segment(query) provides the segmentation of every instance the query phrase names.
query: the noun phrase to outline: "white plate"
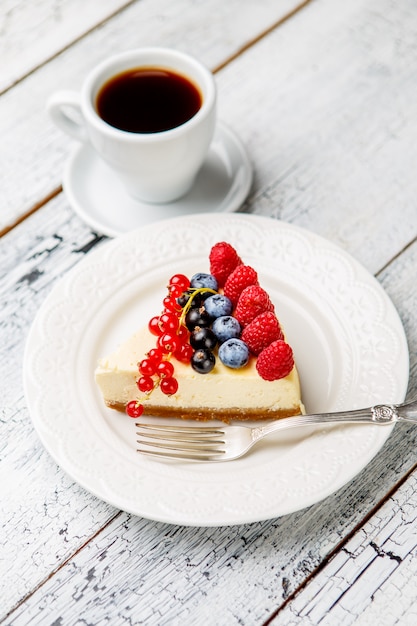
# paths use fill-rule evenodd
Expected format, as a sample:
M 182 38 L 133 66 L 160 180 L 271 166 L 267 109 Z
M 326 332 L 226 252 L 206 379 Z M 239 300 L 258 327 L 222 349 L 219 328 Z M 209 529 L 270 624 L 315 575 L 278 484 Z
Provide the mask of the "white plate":
M 210 212 L 234 212 L 241 206 L 249 191 L 252 180 L 252 169 L 244 147 L 234 132 L 223 123 L 218 123 L 214 138 L 205 161 L 191 190 L 185 196 L 174 202 L 165 204 L 151 204 L 137 201 L 128 195 L 120 181 L 112 170 L 100 159 L 88 144 L 83 144 L 76 147 L 68 162 L 64 172 L 63 187 L 69 202 L 77 214 L 95 230 L 109 236 L 116 236 L 153 222 L 182 215 Z
M 135 450 L 134 420 L 104 407 L 92 376 L 97 360 L 160 311 L 169 275 L 178 272 L 208 271 L 208 252 L 214 243 L 225 239 L 234 245 L 246 263 L 256 267 L 262 284 L 269 291 L 294 350 L 300 373 L 305 404 L 309 412 L 351 409 L 383 402 L 396 403 L 404 400 L 408 381 L 408 350 L 403 328 L 392 303 L 377 281 L 358 263 L 334 244 L 297 227 L 267 218 L 238 214 L 178 218 L 157 223 L 113 240 L 83 260 L 53 290 L 36 317 L 27 342 L 24 364 L 25 391 L 33 422 L 41 440 L 56 462 L 77 482 L 103 500 L 119 508 L 147 518 L 181 525 L 210 526 L 240 524 L 278 517 L 320 501 L 353 478 L 375 456 L 391 432 L 391 428 L 368 425 L 302 429 L 278 435 L 260 443 L 251 454 L 233 462 L 209 465 L 158 461 L 139 455 Z

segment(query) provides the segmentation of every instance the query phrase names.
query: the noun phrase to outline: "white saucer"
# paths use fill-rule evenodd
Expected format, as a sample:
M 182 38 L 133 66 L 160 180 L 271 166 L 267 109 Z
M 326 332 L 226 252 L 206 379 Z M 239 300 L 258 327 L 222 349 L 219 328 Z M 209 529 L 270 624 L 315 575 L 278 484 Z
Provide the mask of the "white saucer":
M 103 234 L 113 237 L 133 230 L 146 224 L 164 219 L 183 215 L 212 212 L 233 212 L 239 208 L 248 194 L 252 180 L 252 169 L 246 151 L 237 136 L 225 124 L 219 123 L 207 157 L 196 179 L 194 186 L 187 195 L 172 203 L 156 205 L 137 201 L 130 197 L 115 174 L 96 154 L 87 143 L 77 146 L 70 158 L 64 173 L 63 186 L 66 195 L 75 212 L 94 229 Z

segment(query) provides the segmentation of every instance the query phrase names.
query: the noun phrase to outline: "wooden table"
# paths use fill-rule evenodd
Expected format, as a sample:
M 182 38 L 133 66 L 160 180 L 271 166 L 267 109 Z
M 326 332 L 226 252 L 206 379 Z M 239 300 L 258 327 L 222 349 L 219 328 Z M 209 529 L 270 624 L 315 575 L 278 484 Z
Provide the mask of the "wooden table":
M 415 273 L 417 261 L 417 5 L 414 0 L 353 0 L 344 3 L 331 0 L 243 0 L 175 0 L 104 0 L 100 2 L 36 0 L 15 0 L 0 7 L 0 133 L 1 443 L 0 621 L 5 624 L 163 624 L 384 625 L 417 623 L 414 579 L 417 567 L 416 427 L 396 427 L 381 451 L 357 477 L 338 492 L 311 507 L 277 519 L 238 526 L 201 528 L 170 525 L 133 516 L 100 501 L 72 481 L 46 453 L 32 425 L 22 386 L 22 359 L 27 334 L 37 311 L 55 284 L 92 251 L 108 244 L 105 236 L 92 230 L 75 214 L 61 188 L 63 169 L 74 144 L 53 126 L 44 109 L 49 94 L 60 88 L 79 88 L 87 71 L 110 53 L 144 45 L 164 45 L 190 52 L 215 71 L 219 97 L 219 118 L 233 128 L 246 146 L 254 169 L 253 185 L 243 211 L 295 224 L 327 238 L 355 257 L 379 281 L 394 302 L 404 326 L 410 351 L 409 400 L 417 393 L 417 295 Z

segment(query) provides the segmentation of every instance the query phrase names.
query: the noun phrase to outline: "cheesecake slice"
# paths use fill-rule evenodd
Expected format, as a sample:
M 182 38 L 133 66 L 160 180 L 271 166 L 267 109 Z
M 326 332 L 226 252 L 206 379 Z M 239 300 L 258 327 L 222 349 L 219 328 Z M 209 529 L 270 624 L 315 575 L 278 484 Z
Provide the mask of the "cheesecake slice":
M 212 247 L 209 257 L 210 274 L 198 272 L 190 279 L 182 274 L 174 274 L 168 281 L 168 294 L 163 300 L 163 312 L 151 318 L 149 323 L 108 356 L 101 358 L 95 371 L 95 379 L 107 406 L 127 413 L 130 417 L 137 418 L 143 414 L 161 417 L 203 420 L 265 420 L 294 416 L 304 412 L 301 396 L 299 379 L 291 346 L 287 342 L 269 295 L 260 285 L 256 269 L 244 264 L 234 248 L 228 242 L 220 242 Z
M 179 418 L 187 418 L 199 420 L 259 420 L 274 419 L 297 415 L 304 412 L 300 394 L 299 376 L 295 366 L 286 377 L 272 381 L 262 380 L 256 369 L 256 358 L 251 359 L 245 367 L 236 370 L 227 367 L 218 359 L 209 374 L 203 375 L 194 371 L 189 365 L 172 358 L 179 390 L 172 395 L 166 395 L 157 387 L 149 394 L 140 394 L 136 383 L 138 379 L 138 364 L 155 343 L 155 338 L 145 326 L 106 357 L 100 359 L 95 372 L 95 379 L 101 391 L 105 404 L 109 407 L 123 411 L 129 402 L 139 397 L 144 409 L 144 414 L 160 417 Z

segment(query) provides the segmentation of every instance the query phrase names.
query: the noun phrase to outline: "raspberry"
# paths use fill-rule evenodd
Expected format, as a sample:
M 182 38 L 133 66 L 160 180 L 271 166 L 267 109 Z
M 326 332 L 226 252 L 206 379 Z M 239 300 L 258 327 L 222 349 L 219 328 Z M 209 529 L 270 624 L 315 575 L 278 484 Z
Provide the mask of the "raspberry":
M 219 287 L 223 287 L 228 277 L 238 265 L 242 265 L 242 261 L 233 247 L 226 242 L 219 242 L 212 247 L 209 257 L 210 263 L 210 272 L 217 280 Z
M 254 320 L 260 314 L 267 311 L 274 311 L 274 307 L 266 291 L 258 285 L 250 285 L 243 290 L 239 297 L 236 308 L 233 316 L 238 320 L 242 327 L 244 327 Z
M 259 355 L 261 351 L 274 341 L 285 339 L 278 320 L 275 314 L 271 310 L 258 315 L 257 317 L 245 327 L 242 333 L 241 338 L 247 345 L 252 354 Z
M 294 366 L 294 359 L 291 347 L 284 340 L 277 340 L 272 343 L 261 352 L 257 358 L 256 367 L 259 374 L 265 380 L 271 381 L 286 377 L 290 373 Z
M 232 302 L 235 306 L 242 291 L 247 287 L 251 285 L 258 285 L 258 277 L 256 272 L 252 267 L 244 265 L 239 265 L 228 277 L 224 286 L 224 293 Z

